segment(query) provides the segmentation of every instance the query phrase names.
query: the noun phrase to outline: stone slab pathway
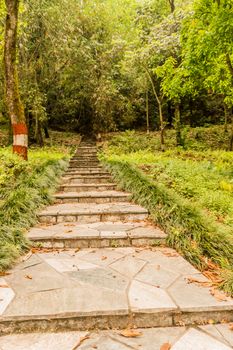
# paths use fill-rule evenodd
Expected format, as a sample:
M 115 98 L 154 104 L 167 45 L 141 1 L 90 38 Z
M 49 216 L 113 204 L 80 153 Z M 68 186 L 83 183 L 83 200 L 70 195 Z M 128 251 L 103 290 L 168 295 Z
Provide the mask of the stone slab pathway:
M 229 324 L 221 324 L 219 325 L 213 325 L 201 326 L 196 328 L 176 327 L 153 328 L 147 329 L 138 329 L 137 332 L 140 336 L 133 338 L 128 338 L 121 335 L 121 331 L 104 331 L 89 333 L 91 332 L 76 332 L 54 333 L 39 333 L 21 334 L 4 336 L 0 338 L 0 350 L 7 350 L 72 350 L 76 349 L 83 350 L 94 350 L 92 349 L 102 350 L 160 350 L 162 346 L 166 344 L 171 346 L 170 350 L 230 350 L 233 346 L 233 333 L 229 328 Z
M 124 350 L 131 349 L 154 350 L 159 349 L 166 341 L 175 350 L 197 349 L 222 350 L 231 348 L 233 332 L 228 325 L 222 323 L 233 322 L 233 300 L 223 294 L 216 296 L 208 280 L 198 271 L 173 250 L 164 246 L 166 234 L 149 222 L 147 210 L 129 201 L 130 194 L 111 189 L 111 178 L 96 160 L 96 147 L 91 144 L 81 144 L 75 157 L 75 165 L 69 167 L 61 183 L 59 191 L 54 197 L 55 203 L 38 214 L 40 223 L 29 231 L 28 236 L 38 247 L 25 257 L 5 276 L 0 278 L 0 350 L 39 349 L 77 349 Z M 126 338 L 121 335 L 119 329 L 143 328 L 141 336 L 136 338 Z M 77 186 L 87 185 L 85 192 L 78 187 L 71 193 L 67 185 Z M 105 329 L 118 329 L 118 331 L 99 331 Z M 106 183 L 106 175 L 110 185 L 103 187 Z M 217 325 L 200 326 L 208 323 Z M 91 329 L 95 332 L 87 335 Z M 79 156 L 82 160 L 79 166 Z

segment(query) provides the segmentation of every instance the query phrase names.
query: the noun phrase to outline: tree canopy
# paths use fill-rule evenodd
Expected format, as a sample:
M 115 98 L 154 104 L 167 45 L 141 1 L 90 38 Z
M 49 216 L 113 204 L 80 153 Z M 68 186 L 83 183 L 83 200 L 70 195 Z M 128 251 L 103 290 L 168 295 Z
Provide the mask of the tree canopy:
M 147 121 L 152 129 L 160 129 L 162 134 L 167 127 L 177 127 L 177 143 L 181 142 L 180 135 L 181 125 L 203 125 L 207 123 L 229 123 L 232 115 L 233 95 L 233 6 L 231 0 L 94 0 L 20 0 L 17 51 L 17 59 L 19 75 L 19 87 L 29 129 L 30 141 L 42 144 L 44 136 L 48 136 L 48 126 L 58 129 L 71 129 L 83 133 L 111 131 L 132 128 L 146 128 Z M 8 120 L 4 95 L 4 71 L 2 66 L 0 70 L 0 121 Z M 0 54 L 2 62 L 6 10 L 3 2 L 0 4 Z

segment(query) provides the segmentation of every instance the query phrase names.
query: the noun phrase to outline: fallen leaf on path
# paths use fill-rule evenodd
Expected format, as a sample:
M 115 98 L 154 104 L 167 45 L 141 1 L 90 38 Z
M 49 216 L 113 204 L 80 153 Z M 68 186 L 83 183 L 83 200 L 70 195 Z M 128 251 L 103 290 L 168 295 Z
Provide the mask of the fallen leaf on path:
M 230 330 L 233 331 L 233 324 L 230 324 L 229 327 Z
M 76 248 L 78 249 L 75 249 L 75 253 L 76 253 L 80 251 L 80 248 Z
M 171 348 L 171 344 L 169 343 L 164 343 L 160 348 L 160 350 L 170 350 Z
M 32 276 L 28 275 L 23 276 L 27 279 L 32 280 Z
M 222 292 L 221 292 L 218 290 L 214 288 L 211 288 L 210 292 L 212 296 L 213 296 L 219 301 L 227 301 L 228 299 L 226 295 Z
M 213 319 L 209 319 L 211 320 L 208 320 L 208 324 L 213 324 L 211 325 L 215 324 L 215 321 Z
M 33 254 L 31 250 L 29 253 L 25 255 L 22 259 L 22 262 L 24 262 L 28 260 L 32 255 Z
M 101 260 L 106 260 L 107 258 L 107 256 L 103 256 L 102 255 Z
M 191 283 L 195 283 L 199 285 L 204 287 L 208 287 L 212 286 L 212 282 L 210 281 L 202 281 L 192 277 L 188 277 L 187 279 L 187 283 L 189 284 Z
M 0 284 L 0 288 L 9 288 L 9 286 L 5 284 L 2 284 L 1 286 Z
M 84 341 L 86 341 L 84 340 L 91 338 L 87 335 L 85 336 L 80 338 L 78 342 L 72 349 L 72 350 L 76 350 L 82 343 Z
M 122 331 L 121 330 L 120 335 L 121 335 L 125 337 L 130 337 L 128 338 L 134 337 L 138 337 L 143 335 L 144 334 L 140 331 L 130 329 L 126 329 Z
M 73 232 L 73 230 L 66 230 L 65 233 L 69 233 Z
M 11 274 L 12 273 L 6 272 L 0 272 L 0 277 L 7 276 Z
M 163 254 L 168 257 L 179 257 L 179 254 L 176 252 L 174 252 L 162 251 Z

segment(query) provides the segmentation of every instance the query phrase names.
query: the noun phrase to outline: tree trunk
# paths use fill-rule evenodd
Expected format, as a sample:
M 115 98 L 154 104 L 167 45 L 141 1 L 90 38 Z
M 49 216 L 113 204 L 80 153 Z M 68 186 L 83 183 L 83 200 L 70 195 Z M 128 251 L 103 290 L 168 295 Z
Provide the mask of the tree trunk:
M 230 137 L 229 150 L 232 151 L 233 151 L 233 114 L 232 112 L 231 119 L 231 133 Z
M 176 144 L 177 146 L 181 146 L 182 144 L 181 129 L 180 112 L 180 105 L 181 104 L 177 103 L 175 105 L 175 119 L 174 123 L 176 134 Z
M 171 8 L 171 12 L 172 14 L 175 10 L 175 0 L 169 0 L 170 10 Z
M 151 83 L 153 92 L 156 100 L 158 104 L 159 111 L 160 127 L 160 134 L 161 148 L 163 149 L 165 144 L 164 135 L 165 125 L 162 110 L 162 106 L 160 98 L 156 91 L 156 89 L 154 83 L 154 82 L 147 67 L 143 66 L 146 72 Z
M 46 139 L 50 138 L 49 132 L 48 128 L 47 123 L 45 123 L 47 124 L 43 123 L 43 128 L 45 136 Z
M 146 115 L 147 129 L 147 134 L 151 133 L 150 132 L 149 121 L 149 110 L 148 91 L 146 93 Z
M 224 102 L 224 132 L 227 133 L 228 131 L 228 108 L 226 104 Z
M 26 124 L 26 120 L 22 103 L 20 99 L 19 91 L 18 86 L 18 77 L 16 61 L 17 30 L 18 24 L 18 18 L 19 0 L 5 0 L 7 12 L 5 30 L 4 58 L 5 77 L 6 91 L 6 102 L 8 113 L 10 117 L 12 127 L 13 135 L 13 152 L 23 157 L 23 159 L 27 160 L 28 138 L 28 132 Z

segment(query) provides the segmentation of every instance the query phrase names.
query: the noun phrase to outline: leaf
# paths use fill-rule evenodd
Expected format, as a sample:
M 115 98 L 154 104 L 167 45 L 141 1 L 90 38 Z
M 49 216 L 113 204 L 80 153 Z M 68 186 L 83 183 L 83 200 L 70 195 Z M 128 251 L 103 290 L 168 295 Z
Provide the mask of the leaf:
M 72 350 L 76 350 L 82 343 L 84 340 L 85 342 L 85 340 L 90 338 L 89 335 L 88 335 L 81 337 L 78 342 L 72 349 Z
M 32 280 L 32 276 L 30 275 L 25 275 L 24 277 L 27 279 Z
M 164 343 L 160 348 L 160 350 L 170 350 L 171 348 L 171 344 L 169 343 Z
M 101 259 L 102 260 L 106 260 L 108 258 L 106 256 L 102 256 Z
M 218 290 L 214 288 L 212 288 L 210 292 L 212 296 L 213 295 L 218 301 L 227 301 L 228 299 L 226 295 Z
M 134 337 L 138 337 L 143 335 L 144 334 L 140 331 L 130 329 L 126 329 L 122 331 L 121 330 L 120 335 L 121 335 L 125 337 L 130 337 L 128 338 Z
M 9 288 L 9 286 L 5 284 L 2 284 L 1 286 L 0 284 L 0 288 Z
M 197 279 L 192 277 L 188 277 L 187 279 L 187 283 L 189 284 L 191 283 L 195 283 L 201 286 L 206 287 L 212 286 L 212 282 L 210 281 L 201 281 Z
M 70 233 L 74 231 L 72 230 L 68 230 L 64 231 L 66 233 Z
M 33 254 L 31 250 L 29 253 L 25 255 L 22 259 L 22 262 L 24 262 L 28 260 L 32 255 Z
M 12 273 L 6 272 L 0 272 L 0 277 L 7 276 L 11 274 Z
M 233 323 L 229 325 L 229 329 L 232 331 L 233 331 Z
M 163 251 L 162 252 L 163 254 L 168 257 L 179 257 L 179 254 L 177 252 Z

